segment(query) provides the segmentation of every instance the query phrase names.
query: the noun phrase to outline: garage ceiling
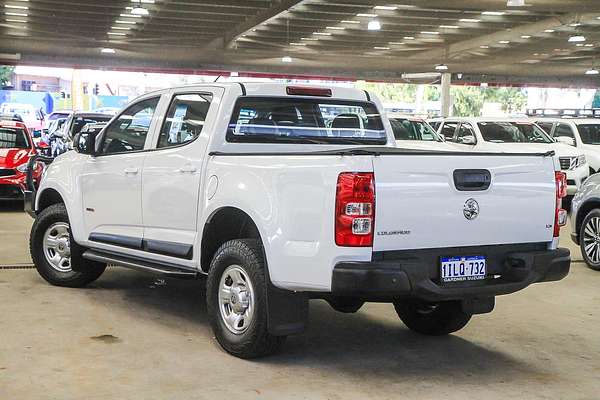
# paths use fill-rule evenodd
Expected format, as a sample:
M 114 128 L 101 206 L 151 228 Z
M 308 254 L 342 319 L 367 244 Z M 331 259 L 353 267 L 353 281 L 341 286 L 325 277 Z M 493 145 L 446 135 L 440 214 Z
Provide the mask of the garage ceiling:
M 94 0 L 0 0 L 4 13 L 0 18 L 0 62 L 48 65 L 118 68 L 191 72 L 205 70 L 260 71 L 270 73 L 323 75 L 395 81 L 401 81 L 403 72 L 433 72 L 436 64 L 447 64 L 450 72 L 463 74 L 466 80 L 596 85 L 600 77 L 584 75 L 586 71 L 600 65 L 600 0 L 526 0 L 526 7 L 507 7 L 507 0 L 406 0 L 402 2 L 358 0 L 211 0 L 199 2 L 190 0 L 117 0 L 101 2 Z M 584 36 L 585 42 L 568 42 L 571 36 Z M 149 15 L 132 14 L 132 9 L 142 7 Z M 368 30 L 369 23 L 375 26 L 379 22 L 380 30 Z M 291 56 L 291 63 L 281 60 Z

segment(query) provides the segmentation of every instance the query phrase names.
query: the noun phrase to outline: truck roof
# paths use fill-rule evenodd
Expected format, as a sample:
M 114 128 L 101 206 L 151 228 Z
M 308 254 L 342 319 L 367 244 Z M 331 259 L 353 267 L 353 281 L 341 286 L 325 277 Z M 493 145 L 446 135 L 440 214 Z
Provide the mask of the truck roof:
M 360 89 L 331 85 L 309 84 L 294 84 L 266 82 L 209 82 L 162 89 L 145 94 L 143 97 L 153 94 L 163 93 L 174 90 L 201 90 L 208 87 L 217 88 L 241 90 L 242 93 L 249 96 L 294 96 L 288 93 L 288 88 L 327 89 L 331 91 L 331 95 L 326 98 L 340 98 L 352 100 L 367 101 L 371 101 L 371 96 L 367 91 Z

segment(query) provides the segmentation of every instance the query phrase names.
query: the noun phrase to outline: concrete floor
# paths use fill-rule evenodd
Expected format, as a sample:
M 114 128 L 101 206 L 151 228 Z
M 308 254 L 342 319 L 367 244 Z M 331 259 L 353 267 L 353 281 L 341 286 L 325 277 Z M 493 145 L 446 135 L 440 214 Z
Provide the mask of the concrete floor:
M 368 304 L 356 314 L 339 314 L 322 301 L 311 302 L 309 328 L 305 335 L 289 338 L 281 354 L 257 361 L 246 361 L 233 358 L 221 350 L 212 335 L 207 319 L 202 281 L 157 280 L 151 276 L 119 268 L 110 268 L 96 283 L 85 289 L 66 289 L 49 286 L 32 270 L 0 269 L 0 399 L 219 399 L 223 398 L 290 399 L 383 399 L 394 398 L 445 399 L 597 399 L 600 391 L 600 274 L 574 262 L 571 274 L 561 282 L 535 285 L 517 294 L 499 297 L 493 314 L 474 317 L 470 324 L 457 334 L 443 338 L 429 338 L 413 334 L 399 321 L 389 304 Z M 26 253 L 20 246 L 27 242 L 5 232 L 26 232 L 31 221 L 25 215 L 6 211 L 0 213 L 0 264 L 24 262 Z

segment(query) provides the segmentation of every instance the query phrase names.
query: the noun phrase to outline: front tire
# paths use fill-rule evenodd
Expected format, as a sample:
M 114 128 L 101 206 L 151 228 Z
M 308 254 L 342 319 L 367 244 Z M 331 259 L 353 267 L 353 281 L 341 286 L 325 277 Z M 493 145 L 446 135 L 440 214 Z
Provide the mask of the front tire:
M 600 271 L 600 209 L 592 209 L 585 217 L 581 225 L 579 234 L 580 242 L 580 247 L 583 258 L 588 267 L 596 271 Z
M 285 340 L 285 336 L 275 336 L 270 334 L 268 330 L 267 297 L 267 284 L 266 269 L 262 249 L 257 240 L 245 239 L 241 240 L 232 240 L 225 243 L 218 249 L 211 263 L 207 283 L 207 309 L 213 331 L 218 342 L 225 351 L 237 357 L 247 359 L 269 355 L 277 351 Z
M 33 224 L 30 235 L 30 254 L 38 273 L 48 282 L 53 285 L 68 287 L 83 287 L 99 278 L 106 268 L 106 264 L 87 260 L 82 257 L 83 249 L 73 240 L 68 215 L 64 204 L 54 204 L 41 211 Z
M 463 312 L 460 302 L 456 301 L 447 301 L 435 303 L 430 303 L 416 299 L 408 299 L 394 302 L 394 306 L 398 315 L 405 325 L 410 329 L 421 334 L 433 336 L 440 336 L 449 334 L 458 331 L 467 325 L 472 315 Z

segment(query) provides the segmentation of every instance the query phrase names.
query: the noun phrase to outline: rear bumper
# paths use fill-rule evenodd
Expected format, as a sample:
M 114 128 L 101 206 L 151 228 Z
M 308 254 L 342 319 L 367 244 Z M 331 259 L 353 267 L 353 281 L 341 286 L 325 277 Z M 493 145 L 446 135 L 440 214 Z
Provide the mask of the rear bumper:
M 475 298 L 487 298 L 515 292 L 537 282 L 557 281 L 565 277 L 569 272 L 571 259 L 569 250 L 562 248 L 555 250 L 541 250 L 487 254 L 472 247 L 467 254 L 484 254 L 487 258 L 489 278 L 481 281 L 460 282 L 441 284 L 439 278 L 439 257 L 447 255 L 440 250 L 423 253 L 423 257 L 414 257 L 391 260 L 364 262 L 342 262 L 335 266 L 332 278 L 332 294 L 370 298 L 385 298 L 414 297 L 429 301 L 460 300 Z

